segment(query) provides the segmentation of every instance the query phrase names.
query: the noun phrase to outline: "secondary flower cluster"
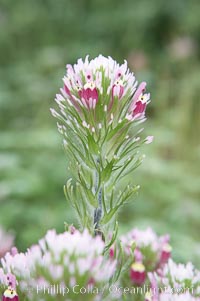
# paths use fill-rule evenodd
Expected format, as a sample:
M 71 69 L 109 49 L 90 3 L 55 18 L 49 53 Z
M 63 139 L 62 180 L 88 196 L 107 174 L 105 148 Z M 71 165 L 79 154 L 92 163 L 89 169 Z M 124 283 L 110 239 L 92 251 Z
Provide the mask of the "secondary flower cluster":
M 169 235 L 158 237 L 154 231 L 150 227 L 143 231 L 135 228 L 126 235 L 121 237 L 122 245 L 124 246 L 125 252 L 128 256 L 130 253 L 131 244 L 135 243 L 134 257 L 134 261 L 131 266 L 130 275 L 131 281 L 136 284 L 140 285 L 144 283 L 146 278 L 147 272 L 156 270 L 163 267 L 170 257 L 172 248 L 169 243 Z
M 144 301 L 200 301 L 200 271 L 196 270 L 191 263 L 184 264 L 176 264 L 171 258 L 171 253 L 172 249 L 169 243 L 169 235 L 159 236 L 150 228 L 142 230 L 135 228 L 128 233 L 120 237 L 121 247 L 124 252 L 124 262 L 122 262 L 122 267 L 117 267 L 122 269 L 122 273 L 120 283 L 123 287 L 128 287 L 130 294 L 126 296 L 127 300 Z M 121 256 L 117 243 L 110 248 L 110 258 L 119 258 L 119 262 L 121 262 Z M 127 269 L 123 269 L 124 265 Z
M 75 294 L 79 289 L 89 287 L 91 292 L 96 287 L 99 289 L 107 284 L 114 274 L 116 265 L 115 261 L 107 260 L 102 255 L 105 246 L 100 237 L 92 238 L 86 229 L 82 234 L 77 229 L 74 233 L 67 232 L 60 234 L 56 234 L 55 229 L 47 232 L 46 236 L 40 240 L 38 245 L 33 246 L 25 253 L 20 253 L 12 254 L 8 252 L 1 262 L 3 267 L 0 270 L 0 290 L 3 295 L 3 291 L 7 285 L 8 289 L 4 292 L 4 296 L 6 301 L 10 300 L 14 301 L 11 296 L 17 296 L 16 290 L 21 300 L 27 299 L 28 300 L 55 300 L 55 294 L 67 294 L 68 300 L 74 299 Z M 97 294 L 91 294 L 88 298 L 88 294 L 83 295 L 82 300 L 96 300 Z M 52 288 L 54 284 L 59 286 L 59 291 Z M 76 286 L 76 292 L 72 289 Z
M 102 255 L 105 251 L 105 244 L 99 236 L 93 238 L 86 229 L 82 234 L 71 226 L 68 231 L 58 235 L 55 230 L 48 231 L 44 238 L 40 240 L 38 244 L 33 246 L 25 253 L 18 253 L 15 248 L 1 260 L 0 275 L 0 292 L 3 296 L 3 301 L 17 301 L 21 300 L 34 301 L 42 300 L 47 301 L 55 300 L 55 298 L 61 298 L 61 300 L 88 300 L 93 301 L 105 300 L 109 301 L 118 299 L 123 297 L 123 293 L 122 288 L 128 288 L 130 294 L 126 294 L 126 300 L 143 301 L 200 301 L 200 272 L 190 263 L 185 265 L 174 263 L 171 258 L 171 248 L 169 244 L 169 235 L 157 236 L 150 227 L 143 231 L 134 229 L 120 238 L 121 244 L 121 249 L 116 242 L 110 250 L 110 256 Z M 116 291 L 117 286 L 122 289 Z
M 183 264 L 177 264 L 170 258 L 168 262 L 165 266 L 163 270 L 159 270 L 156 272 L 147 274 L 150 281 L 151 289 L 151 294 L 147 297 L 145 301 L 200 301 L 200 271 L 196 270 L 194 266 L 190 262 L 185 265 Z
M 170 257 L 172 248 L 169 243 L 169 235 L 157 236 L 155 232 L 150 228 L 145 229 L 147 230 L 140 230 L 135 228 L 125 235 L 120 237 L 122 247 L 124 251 L 124 255 L 128 264 L 128 272 L 124 273 L 122 280 L 124 284 L 128 284 L 136 286 L 140 286 L 148 282 L 148 272 L 152 271 L 162 270 Z M 111 258 L 116 258 L 118 250 L 115 246 L 110 249 L 110 254 Z

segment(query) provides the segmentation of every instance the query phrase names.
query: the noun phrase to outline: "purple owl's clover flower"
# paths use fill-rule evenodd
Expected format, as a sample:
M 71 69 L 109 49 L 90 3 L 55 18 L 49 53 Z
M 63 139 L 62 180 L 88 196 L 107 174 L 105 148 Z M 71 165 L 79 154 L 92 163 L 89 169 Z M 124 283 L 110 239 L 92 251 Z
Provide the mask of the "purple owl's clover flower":
M 125 154 L 119 146 L 125 144 L 128 146 L 133 142 L 139 142 L 140 137 L 133 137 L 133 133 L 131 133 L 131 127 L 146 120 L 145 113 L 147 105 L 150 101 L 150 94 L 146 92 L 146 82 L 142 82 L 137 88 L 138 84 L 133 73 L 128 68 L 126 61 L 121 65 L 110 57 L 99 56 L 89 61 L 87 55 L 84 61 L 80 58 L 75 65 L 66 65 L 66 73 L 63 79 L 63 87 L 60 89 L 61 93 L 56 95 L 55 100 L 59 107 L 58 111 L 51 109 L 51 114 L 59 120 L 58 129 L 64 137 L 65 148 L 68 144 L 71 153 L 76 154 L 76 160 L 86 151 L 85 158 L 89 157 L 91 153 L 98 157 L 104 147 L 104 155 L 106 160 L 110 160 L 113 158 L 120 158 L 119 153 Z M 73 135 L 69 134 L 73 132 L 79 141 L 80 145 L 77 150 L 76 145 L 72 144 Z M 152 142 L 153 136 L 148 136 L 145 140 L 140 141 L 147 144 Z
M 143 82 L 137 87 L 137 82 L 133 73 L 128 69 L 126 60 L 122 65 L 119 64 L 110 57 L 107 58 L 101 55 L 97 57 L 89 61 L 88 56 L 86 56 L 85 60 L 80 59 L 73 66 L 69 64 L 66 67 L 66 74 L 63 79 L 63 86 L 61 89 L 61 94 L 57 94 L 56 101 L 58 103 L 60 110 L 64 117 L 69 117 L 64 115 L 65 107 L 74 107 L 76 111 L 80 113 L 80 116 L 83 122 L 88 124 L 90 129 L 94 128 L 96 133 L 99 123 L 102 123 L 103 115 L 107 115 L 107 124 L 113 120 L 120 122 L 125 117 L 129 120 L 144 119 L 146 107 L 150 99 L 150 94 L 145 92 L 147 83 Z M 86 114 L 87 111 L 92 111 L 94 115 L 94 120 L 90 120 L 92 119 L 90 114 Z M 51 111 L 55 116 L 55 110 Z M 112 114 L 114 115 L 112 119 Z
M 87 55 L 85 60 L 79 59 L 75 65 L 66 65 L 66 73 L 63 79 L 63 87 L 60 89 L 61 93 L 56 95 L 55 100 L 59 107 L 58 111 L 51 109 L 52 115 L 60 121 L 57 124 L 59 132 L 63 135 L 63 141 L 65 149 L 71 165 L 70 170 L 74 173 L 75 169 L 79 171 L 76 174 L 76 185 L 80 199 L 85 200 L 82 202 L 84 210 L 78 212 L 79 219 L 82 226 L 85 224 L 84 219 L 85 214 L 94 218 L 87 223 L 92 225 L 89 231 L 104 236 L 103 226 L 108 231 L 106 225 L 115 223 L 116 228 L 116 213 L 120 207 L 138 191 L 139 185 L 128 185 L 127 191 L 115 197 L 115 202 L 109 201 L 110 197 L 105 195 L 107 189 L 111 191 L 116 184 L 127 174 L 138 167 L 143 162 L 144 156 L 139 154 L 139 147 L 143 144 L 151 143 L 153 139 L 151 135 L 142 140 L 139 136 L 143 129 L 133 131 L 133 127 L 145 121 L 145 111 L 150 99 L 150 94 L 146 92 L 146 83 L 142 82 L 139 86 L 134 75 L 128 68 L 126 60 L 120 65 L 110 57 L 105 57 L 101 55 L 90 61 Z M 65 186 L 65 193 L 67 198 L 72 204 L 74 208 L 78 208 L 76 202 L 78 201 L 75 195 L 72 181 L 70 179 Z M 88 205 L 88 202 L 92 207 L 93 213 Z

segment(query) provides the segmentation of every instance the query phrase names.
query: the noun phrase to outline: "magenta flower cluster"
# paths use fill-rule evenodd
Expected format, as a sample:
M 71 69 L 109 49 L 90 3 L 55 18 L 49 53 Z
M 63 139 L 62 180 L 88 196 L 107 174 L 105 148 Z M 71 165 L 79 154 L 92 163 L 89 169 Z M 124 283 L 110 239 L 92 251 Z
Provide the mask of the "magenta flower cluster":
M 67 72 L 63 79 L 64 85 L 61 91 L 63 97 L 68 101 L 69 105 L 74 105 L 79 112 L 83 106 L 88 109 L 94 109 L 99 102 L 102 104 L 107 105 L 108 111 L 111 111 L 115 101 L 120 101 L 124 98 L 130 102 L 129 112 L 130 114 L 130 118 L 140 117 L 144 115 L 147 103 L 149 102 L 150 94 L 145 94 L 146 86 L 145 82 L 141 83 L 136 90 L 137 83 L 134 74 L 130 72 L 127 66 L 127 62 L 125 60 L 124 64 L 120 65 L 110 57 L 107 58 L 101 55 L 90 61 L 87 56 L 84 61 L 80 58 L 75 66 L 67 65 Z M 59 94 L 57 97 L 58 101 L 63 98 Z

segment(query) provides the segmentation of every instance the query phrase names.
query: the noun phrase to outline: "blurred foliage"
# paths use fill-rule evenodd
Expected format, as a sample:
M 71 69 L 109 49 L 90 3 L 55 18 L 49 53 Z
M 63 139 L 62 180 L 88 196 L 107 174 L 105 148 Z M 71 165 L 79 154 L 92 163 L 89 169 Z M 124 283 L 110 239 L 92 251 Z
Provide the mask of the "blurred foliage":
M 14 229 L 16 236 L 16 245 L 23 250 L 43 235 L 47 229 L 55 227 L 61 232 L 64 228 L 64 221 L 73 222 L 74 218 L 70 207 L 66 204 L 62 187 L 68 177 L 66 160 L 61 144 L 61 138 L 57 132 L 55 122 L 49 112 L 49 107 L 53 105 L 53 99 L 62 84 L 61 79 L 65 71 L 64 67 L 66 63 L 74 63 L 78 57 L 83 57 L 88 54 L 93 57 L 99 54 L 110 55 L 121 62 L 125 57 L 139 80 L 146 80 L 152 96 L 152 102 L 147 111 L 149 119 L 145 126 L 146 135 L 155 135 L 155 142 L 143 151 L 148 155 L 145 164 L 132 176 L 133 182 L 141 184 L 141 190 L 138 198 L 121 212 L 120 221 L 121 233 L 135 226 L 142 227 L 149 225 L 161 234 L 167 232 L 171 234 L 175 258 L 182 261 L 191 260 L 199 266 L 200 246 L 199 238 L 200 218 L 200 188 L 199 167 L 200 147 L 199 142 L 200 120 L 199 82 L 200 74 L 199 50 L 200 34 L 199 0 L 176 0 L 172 1 L 156 0 L 57 0 L 0 0 L 0 176 L 0 223 L 7 229 Z

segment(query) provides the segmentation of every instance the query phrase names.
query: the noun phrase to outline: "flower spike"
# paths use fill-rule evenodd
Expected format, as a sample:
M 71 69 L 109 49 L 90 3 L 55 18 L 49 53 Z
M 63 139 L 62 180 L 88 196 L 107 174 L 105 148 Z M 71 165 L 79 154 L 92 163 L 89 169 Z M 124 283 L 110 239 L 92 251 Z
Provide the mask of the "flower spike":
M 139 123 L 145 121 L 144 114 L 150 95 L 145 93 L 146 83 L 142 82 L 136 91 L 137 84 L 134 74 L 128 69 L 126 61 L 120 65 L 110 57 L 99 56 L 90 60 L 88 55 L 84 60 L 79 59 L 75 65 L 66 65 L 66 73 L 63 79 L 63 86 L 61 89 L 61 94 L 56 94 L 56 103 L 59 109 L 57 110 L 51 109 L 52 115 L 58 119 L 58 130 L 63 136 L 64 145 L 70 164 L 75 167 L 75 172 L 73 180 L 68 180 L 65 186 L 65 195 L 77 212 L 81 228 L 88 227 L 91 233 L 107 237 L 106 243 L 109 243 L 107 235 L 110 227 L 114 227 L 118 210 L 138 192 L 139 185 L 129 185 L 128 188 L 121 192 L 117 192 L 112 196 L 112 188 L 124 177 L 136 168 L 142 163 L 143 159 L 138 150 L 141 145 L 145 143 L 150 143 L 151 139 L 140 139 L 138 130 L 134 136 L 134 127 L 139 125 Z

